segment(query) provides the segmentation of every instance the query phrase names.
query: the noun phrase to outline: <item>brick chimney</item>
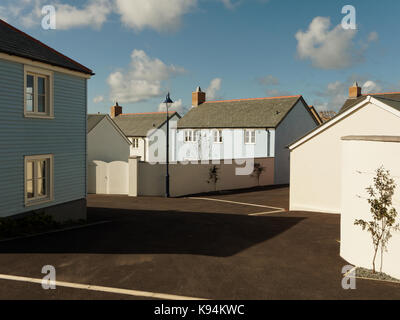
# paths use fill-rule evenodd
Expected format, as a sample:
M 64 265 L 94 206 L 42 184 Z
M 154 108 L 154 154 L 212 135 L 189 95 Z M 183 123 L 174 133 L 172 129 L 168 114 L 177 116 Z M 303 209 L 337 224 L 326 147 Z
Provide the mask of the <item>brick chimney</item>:
M 349 98 L 357 98 L 361 96 L 362 95 L 361 86 L 360 88 L 357 82 L 355 82 L 352 87 L 349 88 Z
M 122 115 L 122 106 L 119 106 L 118 102 L 116 102 L 116 105 L 111 107 L 111 113 L 110 111 L 111 117 L 112 118 L 114 118 L 120 115 L 121 113 Z
M 192 106 L 196 107 L 205 102 L 206 100 L 206 93 L 202 91 L 200 87 L 197 87 L 196 91 L 194 92 L 192 92 Z

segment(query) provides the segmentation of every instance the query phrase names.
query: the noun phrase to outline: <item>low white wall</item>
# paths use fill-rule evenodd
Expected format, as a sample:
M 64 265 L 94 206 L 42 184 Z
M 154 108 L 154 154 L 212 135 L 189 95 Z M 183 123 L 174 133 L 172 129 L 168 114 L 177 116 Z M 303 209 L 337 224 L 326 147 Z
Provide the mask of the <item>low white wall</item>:
M 363 231 L 360 226 L 355 226 L 353 222 L 357 219 L 362 219 L 368 221 L 372 220 L 372 215 L 370 212 L 370 207 L 367 201 L 368 195 L 365 189 L 373 184 L 373 179 L 376 169 L 383 165 L 385 169 L 390 170 L 392 176 L 398 185 L 393 199 L 395 207 L 400 215 L 400 168 L 399 164 L 400 156 L 400 143 L 351 140 L 344 140 L 342 143 L 342 182 L 341 207 L 342 211 L 341 218 L 341 238 L 340 255 L 349 262 L 357 266 L 368 268 L 372 269 L 373 248 L 371 236 L 367 231 Z M 383 272 L 400 279 L 400 233 L 397 231 L 389 241 L 388 250 L 384 255 L 383 266 Z M 376 266 L 379 271 L 380 265 L 380 254 L 379 252 L 376 261 Z
M 180 196 L 214 191 L 240 189 L 258 186 L 258 181 L 256 177 L 249 175 L 236 175 L 236 169 L 244 166 L 237 164 L 234 160 L 232 164 L 228 163 L 215 164 L 219 169 L 218 173 L 219 179 L 215 187 L 213 182 L 208 183 L 209 177 L 209 171 L 214 165 L 211 161 L 207 161 L 202 164 L 188 164 L 178 163 L 170 164 L 169 168 L 170 174 L 170 192 L 171 196 Z M 165 164 L 157 164 L 153 165 L 148 163 L 140 162 L 138 173 L 138 195 L 147 196 L 163 196 L 165 193 L 165 175 L 166 169 Z M 253 161 L 259 163 L 266 169 L 260 176 L 260 186 L 271 185 L 274 183 L 274 158 L 258 158 Z

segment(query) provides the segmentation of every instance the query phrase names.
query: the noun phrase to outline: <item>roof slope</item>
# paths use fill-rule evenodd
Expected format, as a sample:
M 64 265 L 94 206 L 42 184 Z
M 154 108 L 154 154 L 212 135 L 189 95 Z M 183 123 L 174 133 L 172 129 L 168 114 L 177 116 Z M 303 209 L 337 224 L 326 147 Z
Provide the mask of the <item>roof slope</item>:
M 351 98 L 347 99 L 342 107 L 339 112 L 340 113 L 344 111 L 362 101 L 368 96 L 372 96 L 372 97 L 385 99 L 389 100 L 400 101 L 400 92 L 395 92 L 397 93 L 383 93 L 369 94 L 365 94 L 357 98 Z
M 268 128 L 272 128 L 278 125 L 292 108 L 302 97 L 298 95 L 296 96 L 266 98 L 217 101 L 206 102 L 198 106 L 191 109 L 178 123 L 178 128 Z
M 146 137 L 148 133 L 151 129 L 156 129 L 162 126 L 166 121 L 166 112 L 156 112 L 154 113 L 146 113 L 126 114 L 122 114 L 114 118 L 113 120 L 124 133 L 127 137 Z M 176 114 L 180 119 L 180 115 L 176 112 L 169 112 L 169 120 Z
M 74 71 L 81 72 L 86 74 L 93 75 L 93 71 L 44 44 L 38 40 L 19 30 L 0 19 L 0 52 L 25 58 L 69 69 Z
M 87 127 L 87 133 L 89 133 L 93 128 L 97 126 L 97 124 L 107 115 L 103 114 L 88 114 Z

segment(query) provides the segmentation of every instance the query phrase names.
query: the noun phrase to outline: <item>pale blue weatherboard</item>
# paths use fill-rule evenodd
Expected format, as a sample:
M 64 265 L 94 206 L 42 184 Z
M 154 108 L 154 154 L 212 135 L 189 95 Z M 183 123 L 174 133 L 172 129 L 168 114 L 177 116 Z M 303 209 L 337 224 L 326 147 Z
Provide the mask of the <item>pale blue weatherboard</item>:
M 54 71 L 54 119 L 33 119 L 24 117 L 24 68 L 23 64 L 8 61 L 0 59 L 0 210 L 0 217 L 4 217 L 75 200 L 86 198 L 86 124 L 87 102 L 87 79 L 60 73 Z M 25 207 L 24 200 L 24 155 L 54 154 L 54 201 L 33 207 Z

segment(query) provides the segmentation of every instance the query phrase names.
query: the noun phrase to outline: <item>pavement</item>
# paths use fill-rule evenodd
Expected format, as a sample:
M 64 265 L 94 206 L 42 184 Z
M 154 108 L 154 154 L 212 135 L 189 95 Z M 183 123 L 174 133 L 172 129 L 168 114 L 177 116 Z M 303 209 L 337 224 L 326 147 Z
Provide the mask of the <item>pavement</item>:
M 71 230 L 0 243 L 0 274 L 37 278 L 42 278 L 41 270 L 44 265 L 53 265 L 56 269 L 57 281 L 92 285 L 206 299 L 400 299 L 400 284 L 356 279 L 357 290 L 344 290 L 341 285 L 342 277 L 342 267 L 349 264 L 339 256 L 340 216 L 332 214 L 299 212 L 288 212 L 288 188 L 260 188 L 255 191 L 196 196 L 196 199 L 186 198 L 171 198 L 88 195 L 88 224 L 103 221 L 108 222 Z M 146 297 L 116 293 L 61 287 L 54 290 L 43 290 L 39 284 L 0 279 L 0 299 L 142 299 Z M 284 212 L 274 212 L 274 208 L 282 208 Z M 251 214 L 266 212 L 260 215 Z

